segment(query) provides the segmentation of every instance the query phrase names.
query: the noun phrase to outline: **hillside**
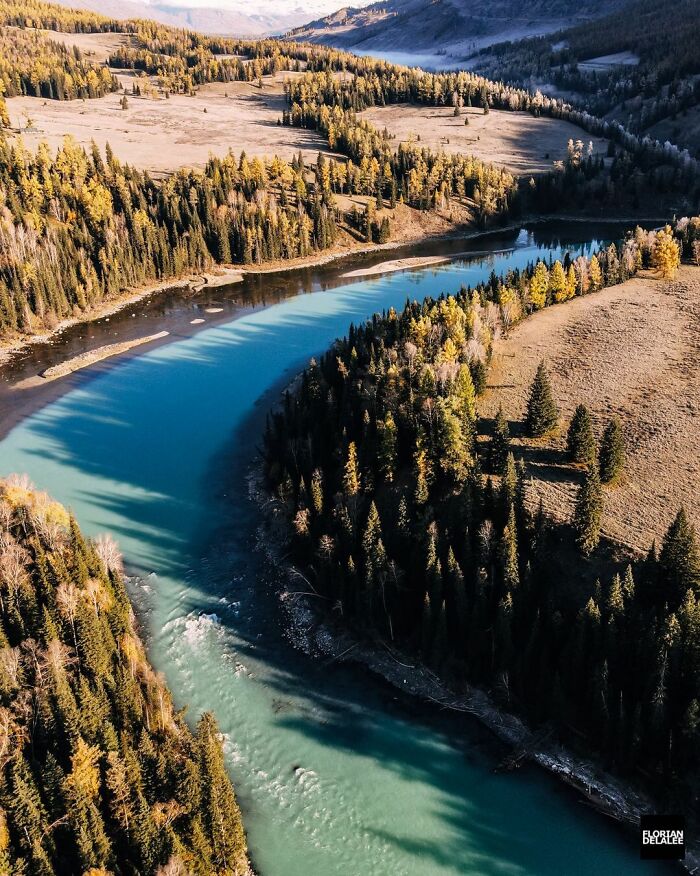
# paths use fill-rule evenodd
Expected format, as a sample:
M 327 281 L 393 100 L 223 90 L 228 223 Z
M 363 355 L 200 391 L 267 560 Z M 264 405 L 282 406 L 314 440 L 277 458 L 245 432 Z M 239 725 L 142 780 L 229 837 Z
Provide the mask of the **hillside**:
M 0 870 L 4 874 L 150 874 L 179 873 L 245 876 L 250 873 L 240 813 L 224 765 L 219 731 L 211 715 L 202 716 L 193 734 L 173 705 L 169 691 L 149 663 L 137 632 L 121 571 L 121 559 L 113 541 L 105 536 L 94 542 L 85 540 L 64 507 L 33 490 L 25 478 L 13 476 L 0 483 Z
M 570 0 L 540 0 L 527 6 L 525 15 L 521 3 L 510 0 L 408 0 L 389 0 L 360 9 L 349 7 L 297 29 L 289 35 L 296 39 L 362 50 L 457 52 L 469 54 L 476 48 L 504 40 L 553 32 L 622 5 L 624 0 L 617 0 L 612 4 L 596 0 L 576 4 Z
M 698 469 L 692 459 L 697 440 L 697 395 L 691 372 L 697 356 L 697 268 L 683 269 L 672 291 L 629 281 L 630 275 L 653 264 L 672 275 L 681 250 L 667 229 L 649 234 L 639 229 L 622 244 L 547 267 L 544 262 L 441 298 L 413 302 L 354 327 L 307 370 L 269 420 L 265 440 L 265 473 L 280 515 L 289 520 L 289 555 L 338 617 L 395 645 L 454 683 L 475 683 L 555 737 L 600 754 L 611 769 L 630 776 L 638 770 L 653 791 L 680 807 L 692 804 L 698 774 L 697 665 L 700 559 L 695 528 Z M 516 324 L 536 346 L 542 333 L 535 324 L 551 315 L 574 326 L 585 346 L 575 340 L 550 365 L 571 382 L 566 403 L 588 401 L 606 423 L 619 412 L 629 437 L 629 460 L 610 469 L 610 444 L 590 445 L 585 472 L 548 442 L 559 421 L 556 405 L 563 382 L 550 380 L 542 363 L 527 401 L 507 410 L 512 428 L 538 439 L 525 463 L 502 415 L 490 444 L 475 438 L 485 424 L 479 411 L 486 379 L 495 390 L 522 383 L 517 346 L 494 375 L 487 367 L 502 328 Z M 566 522 L 526 498 L 541 485 L 530 484 L 529 459 L 545 460 L 550 468 L 539 480 L 578 480 L 582 485 Z M 608 495 L 621 490 L 617 514 L 633 530 L 653 494 L 658 499 L 638 540 L 644 552 L 619 558 L 601 532 L 609 526 Z M 696 219 L 675 228 L 687 245 L 700 225 Z M 534 350 L 525 385 L 532 381 L 533 365 L 546 350 Z M 624 492 L 627 483 L 647 482 L 642 493 Z M 587 315 L 602 324 L 594 333 Z M 655 549 L 645 536 L 659 535 Z M 672 477 L 684 485 L 670 490 Z
M 540 312 L 522 323 L 496 344 L 487 390 L 479 406 L 480 414 L 491 423 L 501 407 L 511 426 L 513 452 L 525 460 L 530 478 L 527 488 L 535 504 L 541 499 L 545 512 L 557 521 L 570 519 L 579 482 L 562 462 L 566 428 L 544 448 L 519 433 L 517 424 L 526 406 L 529 384 L 541 358 L 547 360 L 554 393 L 565 427 L 578 404 L 584 399 L 599 437 L 611 415 L 619 417 L 624 429 L 627 462 L 621 483 L 606 492 L 603 530 L 609 537 L 637 551 L 645 551 L 654 540 L 659 545 L 679 506 L 685 506 L 692 523 L 700 527 L 700 511 L 696 501 L 700 472 L 695 450 L 699 437 L 700 385 L 696 378 L 700 360 L 700 269 L 684 265 L 673 283 L 646 275 Z
M 697 22 L 700 11 L 700 0 L 680 0 L 671 16 L 652 0 L 635 0 L 632 4 L 595 21 L 559 32 L 547 38 L 527 39 L 495 45 L 471 59 L 470 66 L 487 76 L 561 95 L 585 107 L 593 114 L 617 120 L 636 133 L 648 133 L 671 141 L 697 155 L 700 144 L 694 111 L 700 101 L 700 53 L 697 48 Z

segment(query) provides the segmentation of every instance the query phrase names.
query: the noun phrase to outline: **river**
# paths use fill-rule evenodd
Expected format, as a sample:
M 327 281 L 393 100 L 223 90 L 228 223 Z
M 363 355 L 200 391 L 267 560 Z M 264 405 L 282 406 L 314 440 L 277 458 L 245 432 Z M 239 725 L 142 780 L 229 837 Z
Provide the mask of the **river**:
M 225 735 L 227 759 L 243 811 L 253 861 L 261 876 L 482 876 L 550 876 L 641 872 L 636 842 L 578 800 L 574 794 L 537 769 L 526 767 L 514 774 L 493 774 L 498 751 L 483 729 L 465 716 L 446 716 L 402 699 L 358 668 L 323 665 L 293 650 L 280 631 L 275 572 L 254 548 L 260 513 L 248 498 L 247 479 L 268 409 L 286 381 L 354 322 L 411 298 L 456 290 L 496 272 L 568 249 L 574 253 L 618 232 L 580 225 L 526 229 L 460 245 L 481 255 L 459 256 L 445 265 L 349 282 L 338 277 L 341 270 L 405 253 L 382 254 L 287 276 L 259 277 L 197 299 L 166 296 L 99 324 L 73 329 L 59 344 L 34 350 L 5 372 L 15 378 L 88 339 L 93 346 L 138 322 L 143 335 L 164 324 L 171 332 L 170 342 L 58 381 L 51 398 L 39 397 L 0 443 L 0 473 L 27 472 L 34 483 L 72 508 L 86 533 L 109 531 L 118 539 L 130 570 L 140 576 L 132 591 L 154 666 L 165 675 L 178 705 L 188 704 L 190 717 L 213 710 Z M 193 315 L 214 300 L 222 309 L 219 323 L 196 332 L 188 328 Z M 432 250 L 455 254 L 461 246 L 453 241 Z M 664 872 L 645 862 L 643 873 Z

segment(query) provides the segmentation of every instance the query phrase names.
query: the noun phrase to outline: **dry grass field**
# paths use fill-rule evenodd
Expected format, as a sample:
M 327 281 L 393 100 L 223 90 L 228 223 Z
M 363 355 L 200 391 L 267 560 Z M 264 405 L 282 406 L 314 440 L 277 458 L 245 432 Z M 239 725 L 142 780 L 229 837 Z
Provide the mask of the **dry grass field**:
M 8 103 L 12 126 L 31 148 L 44 139 L 55 148 L 67 133 L 87 147 L 93 139 L 103 149 L 107 141 L 122 160 L 158 175 L 171 172 L 180 167 L 201 167 L 212 153 L 222 155 L 232 149 L 236 154 L 244 149 L 248 155 L 291 157 L 300 150 L 313 158 L 326 144 L 313 132 L 277 126 L 285 105 L 283 90 L 284 80 L 301 74 L 282 72 L 272 77 L 264 77 L 262 90 L 254 83 L 208 84 L 199 88 L 196 96 L 173 95 L 168 99 L 156 96 L 128 97 L 128 110 L 120 107 L 121 93 L 95 100 L 60 102 L 27 97 L 11 98 Z M 396 137 L 395 143 L 417 139 L 434 149 L 471 154 L 507 167 L 516 174 L 530 174 L 549 170 L 554 160 L 564 158 L 569 138 L 588 140 L 584 131 L 566 122 L 517 113 L 492 111 L 485 116 L 479 108 L 468 108 L 456 119 L 449 108 L 402 105 L 369 109 L 361 115 L 381 129 L 385 127 Z M 100 63 L 130 38 L 125 34 L 66 34 L 45 31 L 46 35 L 69 46 L 77 45 L 86 56 Z M 115 70 L 129 93 L 135 76 Z M 595 140 L 595 151 L 605 151 L 605 141 Z M 469 114 L 470 126 L 464 126 L 464 114 Z
M 528 490 L 534 502 L 541 497 L 546 511 L 561 521 L 570 519 L 579 476 L 564 460 L 565 432 L 574 409 L 581 402 L 590 407 L 598 439 L 608 419 L 616 414 L 622 421 L 627 449 L 627 462 L 622 483 L 605 491 L 604 534 L 636 550 L 647 550 L 653 539 L 660 540 L 679 507 L 683 506 L 700 529 L 700 268 L 683 267 L 674 282 L 666 283 L 650 278 L 638 278 L 589 296 L 549 308 L 522 322 L 505 340 L 498 342 L 488 389 L 479 407 L 484 417 L 494 418 L 500 404 L 517 435 L 522 420 L 529 386 L 540 359 L 546 360 L 561 413 L 561 435 L 540 445 L 519 437 L 514 440 L 516 457 L 524 457 L 533 480 Z
M 43 30 L 43 34 L 52 41 L 63 44 L 70 48 L 77 46 L 85 57 L 95 62 L 101 63 L 107 60 L 111 53 L 121 46 L 129 44 L 130 36 L 124 33 L 66 33 Z
M 289 159 L 301 150 L 313 161 L 319 150 L 328 152 L 324 140 L 314 132 L 276 125 L 284 107 L 283 81 L 298 74 L 286 72 L 264 78 L 262 91 L 257 85 L 240 82 L 207 84 L 200 88 L 195 96 L 173 95 L 169 98 L 127 96 L 128 108 L 124 110 L 120 107 L 121 92 L 88 101 L 53 101 L 30 97 L 14 97 L 7 101 L 13 129 L 20 131 L 26 146 L 34 147 L 43 140 L 56 148 L 67 133 L 87 147 L 93 139 L 102 149 L 107 142 L 121 160 L 158 175 L 171 172 L 181 167 L 202 167 L 210 154 L 225 155 L 230 148 L 237 154 L 244 150 L 250 156 L 278 156 Z M 120 81 L 131 91 L 132 76 L 119 73 Z M 98 35 L 104 37 L 121 35 Z
M 434 149 L 443 149 L 449 153 L 469 153 L 479 158 L 508 168 L 512 173 L 520 175 L 538 173 L 550 170 L 554 161 L 566 157 L 568 139 L 580 139 L 586 143 L 592 138 L 586 132 L 569 122 L 541 117 L 536 118 L 529 114 L 492 110 L 485 116 L 480 108 L 463 108 L 459 118 L 454 117 L 452 107 L 431 107 L 402 104 L 368 109 L 360 115 L 381 130 L 385 128 L 396 137 L 395 145 L 420 137 L 420 142 Z M 607 144 L 605 140 L 594 138 L 593 142 L 595 151 L 605 153 Z M 464 115 L 469 116 L 469 126 L 464 125 Z

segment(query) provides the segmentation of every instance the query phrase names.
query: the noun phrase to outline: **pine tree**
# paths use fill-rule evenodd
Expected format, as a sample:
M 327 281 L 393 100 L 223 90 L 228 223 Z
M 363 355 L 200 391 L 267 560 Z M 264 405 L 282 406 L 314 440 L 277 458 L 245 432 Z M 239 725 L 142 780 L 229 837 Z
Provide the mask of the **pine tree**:
M 541 360 L 531 386 L 527 404 L 526 421 L 527 434 L 531 437 L 541 437 L 554 430 L 558 423 L 559 412 L 554 401 L 548 373 L 544 361 Z
M 615 417 L 608 423 L 603 434 L 599 454 L 599 466 L 601 483 L 614 484 L 619 478 L 624 465 L 624 441 L 620 421 Z
M 466 436 L 459 420 L 452 411 L 448 402 L 443 398 L 438 398 L 437 402 L 438 416 L 437 433 L 438 455 L 440 467 L 457 482 L 461 481 L 466 477 L 471 459 L 469 443 L 471 436 Z
M 379 469 L 385 481 L 390 484 L 393 481 L 397 454 L 397 429 L 395 421 L 391 412 L 388 412 L 384 420 L 378 422 L 378 447 L 377 460 L 379 465 Z
M 508 423 L 503 412 L 502 407 L 499 407 L 495 422 L 493 436 L 491 440 L 490 451 L 492 469 L 496 474 L 500 474 L 504 471 L 510 449 L 510 435 Z
M 573 523 L 577 543 L 582 552 L 587 555 L 593 552 L 598 545 L 600 538 L 600 533 L 603 510 L 603 496 L 597 467 L 590 464 L 577 494 L 574 512 Z
M 455 409 L 461 421 L 463 429 L 467 430 L 471 429 L 476 418 L 476 393 L 470 369 L 467 365 L 463 364 L 460 366 L 455 379 L 453 389 L 453 398 L 455 402 Z
M 514 591 L 518 586 L 520 581 L 515 511 L 514 507 L 511 505 L 508 522 L 504 530 L 501 542 L 500 550 L 503 584 L 506 591 Z
M 695 529 L 690 523 L 684 508 L 680 508 L 664 538 L 658 560 L 659 574 L 659 585 L 663 599 L 679 604 L 689 589 L 695 593 L 700 592 L 700 554 Z
M 588 465 L 596 463 L 596 446 L 589 412 L 585 405 L 579 404 L 574 413 L 567 434 L 567 452 L 570 460 L 575 463 Z

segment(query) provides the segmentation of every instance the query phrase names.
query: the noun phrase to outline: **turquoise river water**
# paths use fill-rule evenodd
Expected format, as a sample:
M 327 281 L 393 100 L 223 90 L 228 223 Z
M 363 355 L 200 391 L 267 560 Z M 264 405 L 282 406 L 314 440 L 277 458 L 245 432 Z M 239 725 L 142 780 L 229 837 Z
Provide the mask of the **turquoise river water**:
M 505 251 L 486 239 L 492 254 L 458 258 L 445 265 L 338 285 L 287 297 L 267 307 L 246 310 L 235 319 L 104 368 L 19 423 L 0 444 L 0 474 L 27 472 L 34 483 L 71 507 L 87 533 L 109 531 L 118 539 L 130 569 L 141 574 L 134 595 L 154 666 L 164 673 L 178 704 L 189 704 L 189 716 L 213 710 L 225 735 L 227 760 L 242 805 L 254 865 L 262 876 L 453 876 L 549 876 L 662 872 L 639 860 L 635 843 L 542 772 L 527 767 L 515 774 L 494 774 L 495 748 L 476 724 L 407 703 L 358 668 L 323 665 L 293 650 L 280 631 L 273 570 L 254 548 L 259 512 L 248 498 L 246 477 L 258 447 L 265 413 L 283 384 L 354 322 L 412 298 L 452 291 L 507 268 L 561 252 L 560 245 L 523 230 Z M 581 225 L 565 246 L 573 253 L 591 245 L 591 232 Z

